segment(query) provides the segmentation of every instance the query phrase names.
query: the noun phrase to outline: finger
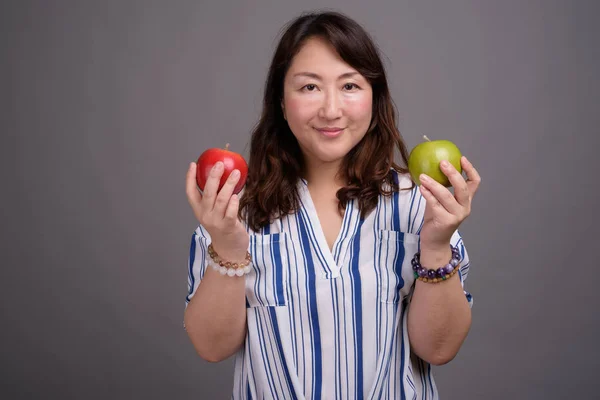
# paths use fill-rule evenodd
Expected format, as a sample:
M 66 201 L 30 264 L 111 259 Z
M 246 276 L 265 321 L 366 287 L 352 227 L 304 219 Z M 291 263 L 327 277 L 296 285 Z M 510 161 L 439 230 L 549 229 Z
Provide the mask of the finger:
M 442 206 L 444 208 L 450 213 L 454 215 L 460 215 L 462 212 L 462 207 L 457 201 L 453 194 L 445 187 L 438 182 L 433 179 L 425 174 L 421 174 L 420 179 L 422 186 L 425 186 L 426 189 L 430 191 L 432 195 Z
M 191 206 L 193 207 L 197 205 L 199 206 L 200 201 L 202 200 L 202 196 L 199 191 L 197 186 L 196 177 L 196 169 L 197 167 L 195 162 L 191 162 L 188 168 L 186 175 L 186 195 Z
M 478 172 L 467 158 L 464 155 L 461 159 L 461 165 L 467 176 L 467 184 L 472 197 L 477 190 L 481 182 L 481 178 Z
M 213 167 L 210 172 L 204 187 L 203 196 L 202 200 L 204 209 L 208 210 L 212 210 L 214 206 L 215 201 L 218 191 L 220 183 L 220 180 L 224 170 L 223 163 L 219 161 Z
M 435 196 L 433 195 L 431 191 L 426 188 L 422 183 L 419 187 L 419 189 L 426 201 L 426 208 L 429 208 L 433 210 L 438 210 L 442 212 L 447 214 L 448 213 L 446 209 L 442 206 Z M 434 211 L 437 212 L 439 211 Z
M 234 189 L 240 178 L 240 171 L 236 169 L 230 173 L 228 178 L 218 194 L 214 206 L 214 211 L 218 216 L 224 217 L 228 203 L 229 203 Z
M 467 183 L 463 177 L 454 166 L 449 161 L 443 160 L 440 164 L 441 171 L 447 176 L 451 184 L 454 189 L 454 196 L 459 204 L 464 207 L 467 207 L 470 203 L 470 192 Z
M 228 223 L 234 225 L 238 218 L 239 202 L 239 198 L 237 194 L 233 194 L 230 199 L 227 208 L 225 212 L 224 220 Z

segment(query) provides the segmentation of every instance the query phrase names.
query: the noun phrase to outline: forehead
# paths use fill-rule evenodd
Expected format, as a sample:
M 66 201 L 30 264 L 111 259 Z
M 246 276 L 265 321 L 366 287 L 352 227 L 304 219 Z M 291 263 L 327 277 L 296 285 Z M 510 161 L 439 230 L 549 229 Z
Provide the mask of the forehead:
M 314 37 L 308 39 L 302 46 L 292 61 L 289 70 L 292 74 L 299 72 L 312 72 L 324 76 L 338 75 L 340 73 L 355 72 L 356 70 L 344 61 L 338 54 L 333 46 L 322 38 Z

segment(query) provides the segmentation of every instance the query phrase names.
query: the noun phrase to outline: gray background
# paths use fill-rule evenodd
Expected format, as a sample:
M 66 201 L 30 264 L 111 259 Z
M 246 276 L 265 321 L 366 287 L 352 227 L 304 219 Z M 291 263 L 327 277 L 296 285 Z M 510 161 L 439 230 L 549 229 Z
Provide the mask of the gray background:
M 302 11 L 325 7 L 337 9 L 357 19 L 370 31 L 385 54 L 391 88 L 400 113 L 400 128 L 411 149 L 423 134 L 455 141 L 484 177 L 471 218 L 461 227 L 473 261 L 468 287 L 475 297 L 472 331 L 455 361 L 434 370 L 443 399 L 532 399 L 597 398 L 600 324 L 598 314 L 598 189 L 600 30 L 598 1 L 384 1 L 226 2 L 162 1 L 2 1 L 0 8 L 0 101 L 1 161 L 0 397 L 10 399 L 51 398 L 104 399 L 224 399 L 230 397 L 232 360 L 210 365 L 197 357 L 182 328 L 189 242 L 195 221 L 184 196 L 186 166 L 206 148 L 226 144 L 246 155 L 250 129 L 257 120 L 266 70 L 281 26 Z

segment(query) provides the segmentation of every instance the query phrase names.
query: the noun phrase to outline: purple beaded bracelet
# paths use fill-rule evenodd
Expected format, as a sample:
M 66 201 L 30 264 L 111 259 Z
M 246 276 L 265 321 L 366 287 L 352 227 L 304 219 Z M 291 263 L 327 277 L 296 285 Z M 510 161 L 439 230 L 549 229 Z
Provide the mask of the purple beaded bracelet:
M 458 248 L 458 246 L 454 247 L 450 245 L 452 252 L 452 256 L 449 262 L 436 270 L 424 268 L 420 263 L 420 252 L 417 252 L 414 256 L 411 262 L 415 277 L 417 279 L 424 282 L 429 282 L 436 283 L 448 279 L 454 275 L 458 270 L 457 266 L 459 265 L 461 257 Z

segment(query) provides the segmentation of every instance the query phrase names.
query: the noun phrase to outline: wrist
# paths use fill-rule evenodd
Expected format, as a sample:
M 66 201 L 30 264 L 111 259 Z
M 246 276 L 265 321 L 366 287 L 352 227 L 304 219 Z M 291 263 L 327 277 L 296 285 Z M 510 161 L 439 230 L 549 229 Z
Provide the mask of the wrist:
M 436 268 L 443 265 L 447 263 L 452 254 L 452 252 L 449 243 L 444 245 L 421 245 L 420 256 L 421 264 L 427 268 Z
M 426 248 L 416 253 L 411 261 L 412 267 L 415 274 L 415 279 L 421 280 L 425 282 L 431 282 L 436 283 L 452 277 L 457 272 L 461 257 L 459 252 L 458 247 L 452 247 L 448 245 L 447 250 L 437 249 L 430 250 Z M 440 265 L 446 258 L 448 253 L 450 254 L 447 263 Z
M 207 262 L 214 270 L 219 272 L 223 275 L 227 275 L 231 277 L 237 276 L 239 277 L 243 276 L 251 271 L 251 255 L 247 251 L 244 261 L 238 261 L 237 259 L 233 258 L 226 259 L 216 251 L 212 242 L 208 247 L 208 251 Z M 229 254 L 233 256 L 234 252 Z
M 213 248 L 218 255 L 221 259 L 232 262 L 243 262 L 246 258 L 247 253 L 245 249 L 235 249 L 223 244 L 222 242 L 218 242 L 212 241 L 211 243 Z

